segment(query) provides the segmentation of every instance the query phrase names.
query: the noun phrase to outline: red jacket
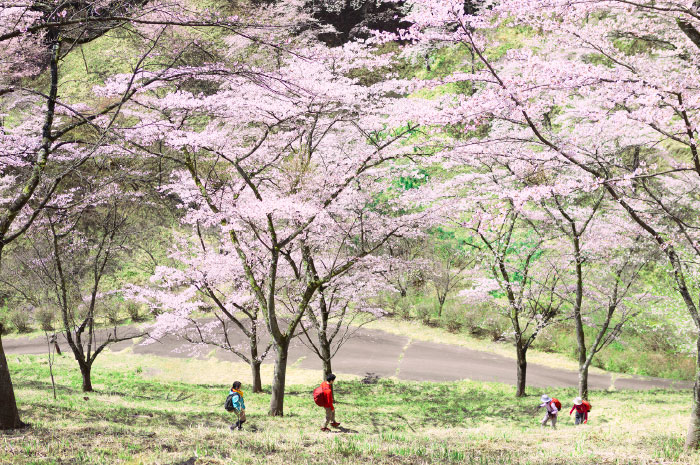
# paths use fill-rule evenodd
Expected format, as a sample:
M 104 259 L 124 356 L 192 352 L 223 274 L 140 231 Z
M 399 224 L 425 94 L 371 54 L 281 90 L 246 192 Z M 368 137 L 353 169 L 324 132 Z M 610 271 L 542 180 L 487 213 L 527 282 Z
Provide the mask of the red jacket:
M 570 411 L 570 415 L 575 410 L 579 413 L 585 414 L 584 415 L 584 421 L 587 422 L 588 418 L 588 409 L 586 405 L 584 404 L 580 404 L 582 405 L 573 405 L 573 406 Z
M 324 381 L 321 385 L 322 391 L 325 398 L 325 407 L 334 410 L 333 401 L 334 403 L 332 386 L 328 382 Z

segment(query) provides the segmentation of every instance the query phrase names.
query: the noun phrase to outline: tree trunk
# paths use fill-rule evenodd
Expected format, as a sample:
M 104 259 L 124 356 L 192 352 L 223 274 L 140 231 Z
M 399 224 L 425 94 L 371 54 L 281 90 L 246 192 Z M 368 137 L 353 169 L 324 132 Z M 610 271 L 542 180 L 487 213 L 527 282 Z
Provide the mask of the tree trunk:
M 588 400 L 588 373 L 589 365 L 585 364 L 579 367 L 578 382 L 578 390 L 579 396 L 583 399 Z
M 445 298 L 441 299 L 438 299 L 438 305 L 439 303 L 438 310 L 438 318 L 441 318 L 445 300 Z
M 685 446 L 686 451 L 696 451 L 700 445 L 700 334 L 698 334 L 696 342 L 697 347 L 696 366 L 696 371 L 694 384 L 693 405 L 691 411 L 691 415 Z
M 323 379 L 326 380 L 328 375 L 332 374 L 331 359 L 332 361 L 331 348 L 331 344 L 328 340 L 326 332 L 326 327 L 321 331 L 319 331 L 319 345 L 321 358 L 323 366 Z M 325 321 L 324 324 L 325 327 Z
M 275 363 L 274 376 L 272 386 L 272 393 L 268 415 L 273 416 L 283 416 L 284 412 L 284 393 L 286 378 L 286 371 L 288 359 L 288 353 L 289 341 L 285 341 L 283 344 L 275 343 L 275 350 L 277 355 Z
M 14 429 L 26 426 L 20 419 L 16 404 L 14 392 L 10 374 L 3 347 L 1 337 L 3 330 L 2 324 L 0 324 L 0 404 L 3 408 L 0 408 L 0 430 Z
M 579 238 L 576 234 L 575 226 L 572 225 L 573 237 L 573 244 L 576 262 L 576 297 L 574 305 L 574 314 L 575 326 L 578 349 L 578 359 L 579 365 L 578 382 L 579 396 L 586 400 L 588 395 L 588 372 L 587 351 L 584 328 L 582 318 L 582 307 L 584 290 L 582 265 L 583 261 L 580 246 Z M 594 352 L 596 347 L 591 347 Z
M 261 393 L 262 391 L 261 375 L 260 371 L 261 367 L 261 362 L 257 361 L 253 361 L 251 364 L 252 374 L 252 393 Z
M 93 388 L 91 382 L 91 365 L 86 363 L 79 363 L 81 373 L 82 377 L 82 388 L 83 392 L 92 392 Z
M 517 351 L 517 376 L 516 393 L 516 397 L 522 397 L 526 396 L 526 372 L 527 368 L 526 355 L 526 350 L 519 349 L 518 347 Z
M 331 359 L 329 358 L 327 359 L 323 359 L 323 379 L 326 380 L 328 376 L 332 373 Z
M 262 392 L 261 374 L 260 373 L 261 362 L 259 359 L 257 335 L 256 322 L 252 321 L 250 340 L 250 364 L 252 371 L 252 393 L 258 393 Z

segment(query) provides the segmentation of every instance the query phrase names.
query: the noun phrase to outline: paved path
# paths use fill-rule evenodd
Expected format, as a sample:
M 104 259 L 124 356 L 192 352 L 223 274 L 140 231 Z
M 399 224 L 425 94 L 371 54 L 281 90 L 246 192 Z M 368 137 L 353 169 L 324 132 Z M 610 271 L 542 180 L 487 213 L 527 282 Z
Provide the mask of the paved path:
M 418 341 L 377 330 L 362 329 L 344 345 L 333 360 L 334 370 L 338 372 L 361 375 L 371 372 L 383 377 L 396 376 L 400 379 L 422 381 L 449 381 L 466 379 L 507 383 L 514 385 L 516 381 L 516 360 L 487 352 L 478 351 L 454 345 Z M 692 389 L 692 382 L 645 377 L 619 377 L 608 374 L 589 374 L 589 388 L 594 389 Z M 528 386 L 539 387 L 558 387 L 577 386 L 577 372 L 529 364 L 527 375 Z M 153 344 L 142 345 L 137 342 L 127 341 L 111 346 L 113 351 L 120 351 L 132 346 L 132 352 L 172 357 L 192 357 L 185 344 L 171 336 Z M 15 338 L 2 340 L 7 354 L 46 354 L 46 342 L 43 337 L 35 338 Z M 308 369 L 320 369 L 320 363 L 316 355 L 296 339 L 290 348 L 289 363 Z M 217 350 L 216 357 L 225 360 L 238 360 L 234 355 L 222 350 Z M 120 336 L 136 329 L 127 327 L 120 330 Z M 67 343 L 63 341 L 60 348 L 71 353 Z M 274 358 L 271 353 L 266 363 L 272 363 Z

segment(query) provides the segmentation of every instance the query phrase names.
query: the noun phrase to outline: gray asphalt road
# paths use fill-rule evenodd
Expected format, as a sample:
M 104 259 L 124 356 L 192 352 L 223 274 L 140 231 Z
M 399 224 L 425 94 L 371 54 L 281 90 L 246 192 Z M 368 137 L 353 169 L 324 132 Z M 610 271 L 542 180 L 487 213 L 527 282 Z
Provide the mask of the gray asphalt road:
M 396 376 L 400 379 L 422 381 L 449 381 L 468 379 L 516 384 L 516 365 L 515 360 L 491 353 L 473 350 L 453 345 L 418 341 L 376 330 L 362 329 L 344 345 L 333 360 L 334 370 L 338 372 L 361 375 L 371 372 L 383 377 Z M 688 382 L 646 377 L 618 377 L 608 374 L 590 374 L 588 386 L 592 389 L 607 389 L 613 387 L 617 389 L 692 389 L 692 383 Z M 529 363 L 527 375 L 528 386 L 537 387 L 558 387 L 577 386 L 577 372 L 546 367 Z M 174 337 L 167 337 L 153 344 L 142 345 L 137 341 L 126 341 L 112 346 L 112 351 L 120 351 L 132 346 L 133 353 L 140 353 L 171 357 L 191 357 L 186 344 Z M 46 340 L 41 338 L 13 338 L 2 341 L 7 354 L 46 354 Z M 290 347 L 290 364 L 298 363 L 301 368 L 320 369 L 320 363 L 316 355 L 297 339 Z M 217 350 L 216 357 L 225 360 L 237 360 L 234 355 L 222 350 Z M 61 349 L 70 352 L 66 342 L 62 340 Z M 127 327 L 122 329 L 120 335 L 136 329 Z M 265 363 L 272 363 L 274 358 L 270 355 Z

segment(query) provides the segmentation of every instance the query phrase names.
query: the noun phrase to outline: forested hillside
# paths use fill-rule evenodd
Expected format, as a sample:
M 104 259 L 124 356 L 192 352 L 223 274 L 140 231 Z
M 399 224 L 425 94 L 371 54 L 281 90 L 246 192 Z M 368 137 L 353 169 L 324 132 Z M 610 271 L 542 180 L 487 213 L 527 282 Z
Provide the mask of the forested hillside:
M 283 416 L 290 343 L 299 337 L 315 352 L 324 377 L 333 371 L 333 357 L 359 326 L 402 327 L 404 321 L 416 322 L 419 331 L 445 330 L 459 339 L 507 348 L 517 362 L 516 398 L 526 396 L 528 355 L 558 353 L 577 366 L 577 394 L 587 399 L 589 369 L 695 381 L 686 449 L 695 450 L 700 440 L 699 287 L 700 256 L 698 123 L 700 100 L 700 4 L 674 1 L 646 4 L 613 0 L 575 3 L 563 1 L 351 0 L 117 1 L 0 4 L 0 334 L 6 339 L 29 334 L 62 335 L 86 393 L 93 390 L 92 371 L 113 344 L 131 340 L 146 344 L 169 337 L 230 352 L 249 365 L 255 394 L 269 384 L 269 415 Z M 22 426 L 8 365 L 0 351 L 0 426 L 6 429 Z M 275 363 L 271 380 L 260 376 L 264 361 Z M 231 331 L 246 343 L 232 343 Z

